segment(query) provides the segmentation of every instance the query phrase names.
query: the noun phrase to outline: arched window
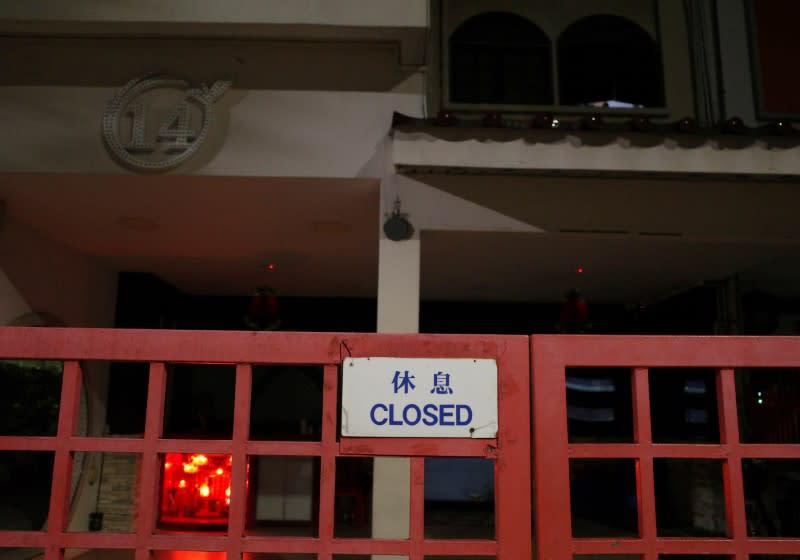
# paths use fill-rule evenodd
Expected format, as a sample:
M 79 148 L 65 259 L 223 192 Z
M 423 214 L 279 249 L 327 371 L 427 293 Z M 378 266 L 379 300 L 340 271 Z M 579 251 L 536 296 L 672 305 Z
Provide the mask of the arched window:
M 503 12 L 490 12 L 472 17 L 463 23 L 454 31 L 449 40 L 450 68 L 450 101 L 460 103 L 519 105 L 553 104 L 551 41 L 538 26 L 521 16 Z
M 661 107 L 665 106 L 662 63 L 658 44 L 646 31 L 628 19 L 609 15 L 595 15 L 583 18 L 570 25 L 561 35 L 558 41 L 559 96 L 561 105 L 578 105 L 612 101 L 618 101 L 636 106 Z

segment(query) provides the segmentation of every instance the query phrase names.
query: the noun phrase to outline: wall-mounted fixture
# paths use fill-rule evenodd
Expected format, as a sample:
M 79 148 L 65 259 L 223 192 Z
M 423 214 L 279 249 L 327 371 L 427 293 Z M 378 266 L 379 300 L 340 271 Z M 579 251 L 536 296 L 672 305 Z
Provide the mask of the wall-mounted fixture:
M 393 241 L 401 241 L 410 239 L 414 233 L 414 228 L 408 220 L 406 214 L 402 214 L 400 210 L 401 205 L 399 197 L 395 201 L 393 210 L 384 223 L 383 230 L 387 238 Z

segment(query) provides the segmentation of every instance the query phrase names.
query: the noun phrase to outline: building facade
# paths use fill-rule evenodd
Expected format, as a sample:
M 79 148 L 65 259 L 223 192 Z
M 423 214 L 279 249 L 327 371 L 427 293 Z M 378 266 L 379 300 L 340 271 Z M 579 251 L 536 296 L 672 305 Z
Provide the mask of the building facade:
M 378 332 L 419 332 L 421 301 L 430 302 L 431 325 L 447 324 L 448 313 L 459 317 L 515 307 L 549 314 L 575 288 L 590 302 L 626 315 L 619 323 L 593 324 L 600 332 L 661 332 L 636 320 L 654 306 L 701 287 L 714 312 L 704 323 L 689 313 L 674 332 L 796 334 L 794 307 L 798 293 L 800 132 L 792 123 L 800 112 L 790 92 L 796 84 L 779 63 L 797 49 L 796 40 L 781 24 L 799 11 L 788 1 L 701 2 L 647 1 L 329 0 L 220 3 L 209 1 L 111 3 L 10 0 L 0 6 L 1 41 L 0 116 L 4 132 L 0 163 L 0 324 L 120 327 L 121 308 L 142 306 L 124 275 L 143 273 L 188 296 L 247 297 L 259 286 L 269 286 L 283 299 L 367 300 Z M 404 538 L 408 533 L 408 463 L 395 457 L 374 463 L 372 536 Z M 86 432 L 100 434 L 107 430 L 108 367 L 88 372 Z M 99 485 L 91 487 L 76 502 L 75 528 L 87 527 Z M 143 326 L 169 328 L 186 324 L 162 307 Z M 559 328 L 557 314 L 531 318 L 530 330 Z M 762 329 L 757 317 L 771 315 Z

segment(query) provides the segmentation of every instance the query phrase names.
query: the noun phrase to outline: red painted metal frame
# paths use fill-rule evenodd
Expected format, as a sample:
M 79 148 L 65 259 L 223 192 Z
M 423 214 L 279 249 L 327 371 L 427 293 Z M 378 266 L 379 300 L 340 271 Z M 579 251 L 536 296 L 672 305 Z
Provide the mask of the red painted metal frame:
M 800 458 L 800 445 L 740 443 L 733 367 L 800 367 L 800 343 L 797 338 L 597 336 L 570 335 L 564 336 L 536 335 L 531 338 L 533 405 L 536 529 L 536 547 L 538 560 L 571 559 L 574 554 L 637 554 L 648 560 L 656 560 L 659 554 L 720 554 L 746 560 L 750 554 L 800 554 L 800 539 L 750 538 L 747 533 L 743 485 L 742 458 Z M 657 536 L 653 465 L 654 458 L 701 458 L 722 460 L 728 538 L 666 538 Z M 632 458 L 636 460 L 639 538 L 573 538 L 571 527 L 569 461 L 575 458 Z M 651 433 L 648 367 L 703 367 L 716 369 L 720 435 L 720 444 L 654 444 Z M 632 372 L 634 444 L 572 444 L 568 442 L 565 367 L 628 367 Z
M 531 557 L 529 349 L 527 337 L 190 331 L 160 331 L 107 329 L 18 328 L 0 328 L 0 358 L 64 360 L 64 369 L 58 427 L 56 437 L 0 436 L 0 451 L 51 451 L 55 456 L 47 529 L 42 531 L 0 531 L 0 547 L 44 548 L 46 560 L 62 560 L 66 549 L 134 549 L 136 560 L 148 560 L 154 550 L 220 551 L 237 560 L 249 552 L 314 553 L 319 560 L 331 560 L 333 554 L 366 554 L 405 555 L 411 560 L 423 560 L 423 556 L 486 555 L 502 560 L 517 560 Z M 339 367 L 344 356 L 491 358 L 498 361 L 499 433 L 495 440 L 472 440 L 337 438 Z M 411 457 L 410 539 L 349 539 L 333 537 L 336 457 L 354 455 L 377 456 L 394 455 Z M 490 540 L 431 540 L 424 537 L 424 458 L 428 456 L 486 457 L 495 460 L 496 539 Z M 318 538 L 250 535 L 246 531 L 246 458 L 251 455 L 320 456 L 319 519 Z M 228 534 L 168 532 L 156 528 L 160 466 L 159 455 L 168 451 L 222 453 L 233 455 Z M 250 406 L 253 364 L 298 364 L 323 366 L 323 418 L 321 442 L 249 441 Z M 77 451 L 138 453 L 142 458 L 135 532 L 129 534 L 68 532 L 72 454 Z M 166 363 L 228 363 L 236 366 L 235 401 L 232 438 L 228 440 L 164 439 L 162 433 L 165 401 Z M 79 406 L 82 361 L 142 361 L 150 364 L 144 438 L 79 437 L 74 434 Z

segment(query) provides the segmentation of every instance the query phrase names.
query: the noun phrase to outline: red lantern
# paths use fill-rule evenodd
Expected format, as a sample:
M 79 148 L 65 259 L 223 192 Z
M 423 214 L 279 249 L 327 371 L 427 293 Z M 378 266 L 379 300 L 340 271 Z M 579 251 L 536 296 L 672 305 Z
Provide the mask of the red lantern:
M 783 121 L 776 121 L 770 126 L 770 130 L 772 134 L 780 136 L 793 132 L 794 129 L 790 123 Z
M 274 330 L 278 328 L 281 322 L 277 298 L 273 290 L 267 287 L 259 287 L 249 303 L 247 309 L 244 320 L 245 324 L 250 328 L 256 330 Z
M 586 303 L 578 289 L 573 289 L 567 292 L 565 299 L 561 307 L 558 331 L 566 333 L 580 333 L 587 332 L 591 327 L 588 317 L 588 308 Z
M 581 119 L 581 125 L 584 129 L 589 130 L 599 130 L 603 128 L 604 124 L 603 118 L 598 115 L 587 115 Z
M 640 132 L 645 132 L 650 130 L 652 126 L 652 122 L 646 117 L 639 116 L 633 118 L 630 123 L 630 127 L 634 130 Z
M 483 117 L 481 122 L 481 126 L 491 128 L 500 128 L 504 126 L 503 118 L 501 114 L 496 112 L 492 112 L 487 114 Z
M 531 128 L 540 128 L 549 129 L 553 128 L 553 116 L 549 114 L 536 114 L 532 119 L 531 124 Z
M 745 128 L 744 124 L 741 118 L 735 116 L 730 118 L 723 123 L 723 131 L 727 133 L 733 134 L 737 134 L 743 132 Z
M 693 117 L 687 116 L 678 121 L 675 126 L 678 131 L 682 133 L 691 133 L 696 131 L 698 127 L 697 121 Z
M 437 115 L 436 120 L 436 124 L 439 126 L 455 126 L 458 122 L 457 117 L 452 113 L 448 111 L 444 110 L 440 110 Z

